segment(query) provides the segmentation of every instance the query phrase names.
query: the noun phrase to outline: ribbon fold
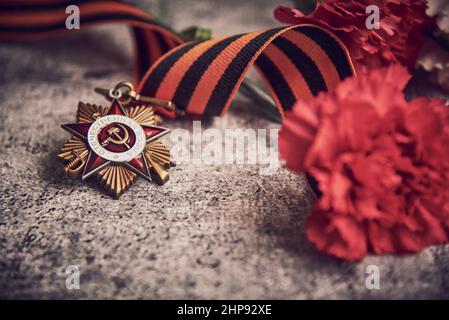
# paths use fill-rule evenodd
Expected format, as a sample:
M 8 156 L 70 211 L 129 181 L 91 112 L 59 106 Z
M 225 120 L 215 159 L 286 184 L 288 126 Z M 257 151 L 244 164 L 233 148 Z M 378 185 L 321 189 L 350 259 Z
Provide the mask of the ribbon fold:
M 20 41 L 38 39 L 73 30 L 67 30 L 65 24 L 66 17 L 65 8 L 69 5 L 77 5 L 80 9 L 81 27 L 107 23 L 117 23 L 129 25 L 133 29 L 136 46 L 136 58 L 135 79 L 139 93 L 156 98 L 170 100 L 190 114 L 212 116 L 225 114 L 248 71 L 254 65 L 262 76 L 282 116 L 298 101 L 310 98 L 323 91 L 332 90 L 341 80 L 356 74 L 347 49 L 336 36 L 320 27 L 312 25 L 300 25 L 284 27 L 212 39 L 207 41 L 186 43 L 176 34 L 164 27 L 148 14 L 136 7 L 119 1 L 85 1 L 29 0 L 27 1 L 7 1 L 0 4 L 0 41 Z M 164 115 L 174 117 L 175 113 L 167 113 Z

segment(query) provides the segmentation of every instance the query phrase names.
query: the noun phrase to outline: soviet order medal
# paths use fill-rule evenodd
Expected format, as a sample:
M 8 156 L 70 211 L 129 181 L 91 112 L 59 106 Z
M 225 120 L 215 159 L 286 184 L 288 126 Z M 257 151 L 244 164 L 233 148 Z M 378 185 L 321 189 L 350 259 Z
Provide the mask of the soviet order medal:
M 65 124 L 61 126 L 72 135 L 57 156 L 66 162 L 65 171 L 72 176 L 81 176 L 83 180 L 93 176 L 97 177 L 100 183 L 117 199 L 134 182 L 137 175 L 161 185 L 168 181 L 168 168 L 175 165 L 168 149 L 158 139 L 168 133 L 169 129 L 157 125 L 158 116 L 154 112 L 153 106 L 146 104 L 140 105 L 141 99 L 137 99 L 132 87 L 129 83 L 123 82 L 107 92 L 107 97 L 111 100 L 109 108 L 80 102 L 78 107 L 77 118 L 77 123 Z M 124 86 L 128 87 L 126 95 L 119 89 Z M 151 97 L 146 99 L 152 101 Z

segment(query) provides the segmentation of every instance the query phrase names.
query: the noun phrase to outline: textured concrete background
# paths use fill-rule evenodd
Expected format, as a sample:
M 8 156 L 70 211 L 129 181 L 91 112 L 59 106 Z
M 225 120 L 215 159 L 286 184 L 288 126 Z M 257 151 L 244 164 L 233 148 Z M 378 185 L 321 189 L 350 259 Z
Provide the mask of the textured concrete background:
M 118 200 L 113 200 L 93 184 L 66 178 L 56 154 L 68 137 L 59 124 L 74 121 L 78 100 L 99 103 L 104 101 L 91 90 L 96 86 L 110 86 L 131 76 L 132 43 L 127 28 L 107 26 L 70 35 L 63 39 L 54 39 L 28 44 L 0 44 L 0 176 L 0 298 L 185 298 L 280 299 L 325 298 L 449 298 L 449 247 L 432 247 L 419 254 L 400 257 L 368 257 L 359 263 L 346 263 L 318 254 L 305 238 L 304 225 L 311 199 L 301 178 L 282 169 L 276 176 L 260 176 L 258 166 L 208 166 L 182 165 L 171 170 L 171 179 L 164 187 L 157 187 L 140 179 Z M 217 1 L 212 6 L 210 1 L 167 1 L 168 18 L 178 29 L 196 23 L 212 27 L 216 35 L 247 31 L 276 25 L 271 16 L 271 9 L 280 1 Z M 278 126 L 255 116 L 248 111 L 249 101 L 240 97 L 236 99 L 227 117 L 203 123 L 203 127 L 230 128 L 267 128 Z M 69 265 L 79 265 L 81 272 L 81 290 L 68 291 L 65 286 L 65 268 Z M 365 289 L 365 267 L 373 263 L 380 267 L 380 290 Z M 192 122 L 180 120 L 165 124 L 171 128 L 181 127 L 191 129 Z M 145 5 L 150 8 L 156 5 L 152 2 Z

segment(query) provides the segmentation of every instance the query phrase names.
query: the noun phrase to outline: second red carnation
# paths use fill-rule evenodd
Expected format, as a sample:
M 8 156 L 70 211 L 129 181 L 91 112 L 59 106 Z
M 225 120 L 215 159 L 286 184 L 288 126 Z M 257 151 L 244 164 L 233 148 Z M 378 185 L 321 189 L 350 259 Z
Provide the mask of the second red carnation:
M 429 19 L 426 14 L 426 0 L 348 0 L 344 1 L 336 0 L 326 0 L 317 4 L 314 11 L 305 17 L 299 10 L 286 7 L 278 7 L 275 11 L 275 17 L 283 23 L 296 24 L 310 23 L 322 26 L 335 33 L 347 46 L 355 64 L 356 69 L 360 72 L 366 68 L 371 69 L 398 63 L 407 66 L 410 70 L 414 68 L 419 52 L 425 41 L 424 32 Z M 368 15 L 365 8 L 372 5 L 379 7 L 380 19 L 379 29 L 367 29 L 366 22 Z

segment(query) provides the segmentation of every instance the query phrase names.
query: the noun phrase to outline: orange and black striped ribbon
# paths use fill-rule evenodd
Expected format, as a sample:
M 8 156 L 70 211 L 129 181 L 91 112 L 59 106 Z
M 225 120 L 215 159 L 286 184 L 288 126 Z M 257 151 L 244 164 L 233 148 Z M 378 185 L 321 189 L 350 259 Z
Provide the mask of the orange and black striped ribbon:
M 75 30 L 68 30 L 65 23 L 68 16 L 65 9 L 70 5 L 77 5 L 80 10 L 80 24 L 81 28 L 108 23 L 117 23 L 131 26 L 135 37 L 136 49 L 136 65 L 134 77 L 136 82 L 142 77 L 154 62 L 171 49 L 185 42 L 179 37 L 162 26 L 147 13 L 137 7 L 118 1 L 108 0 L 16 0 L 14 1 L 0 1 L 0 41 L 18 41 L 42 39 L 64 32 L 71 32 Z
M 137 46 L 139 86 L 138 91 L 145 95 L 173 101 L 177 106 L 194 115 L 223 115 L 226 111 L 251 66 L 255 66 L 262 76 L 281 114 L 291 109 L 296 102 L 316 96 L 320 92 L 333 89 L 339 82 L 355 73 L 348 51 L 342 42 L 332 33 L 314 25 L 301 25 L 284 27 L 213 39 L 208 41 L 183 43 L 181 39 L 161 26 L 143 11 L 133 6 L 116 1 L 82 1 L 28 0 L 17 6 L 18 1 L 10 2 L 15 4 L 0 3 L 0 40 L 21 40 L 37 38 L 65 30 L 65 7 L 69 4 L 78 4 L 81 14 L 81 26 L 109 22 L 125 23 L 133 27 Z M 169 117 L 175 113 L 168 113 Z
M 140 83 L 139 90 L 142 94 L 172 101 L 191 114 L 204 115 L 223 115 L 227 110 L 234 96 L 250 67 L 254 64 L 263 76 L 281 113 L 290 110 L 298 100 L 311 98 L 319 93 L 333 88 L 343 79 L 355 73 L 348 52 L 344 46 L 335 36 L 319 27 L 310 25 L 299 25 L 214 39 L 199 43 L 188 43 L 172 50 L 154 64 Z

